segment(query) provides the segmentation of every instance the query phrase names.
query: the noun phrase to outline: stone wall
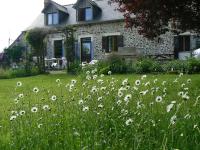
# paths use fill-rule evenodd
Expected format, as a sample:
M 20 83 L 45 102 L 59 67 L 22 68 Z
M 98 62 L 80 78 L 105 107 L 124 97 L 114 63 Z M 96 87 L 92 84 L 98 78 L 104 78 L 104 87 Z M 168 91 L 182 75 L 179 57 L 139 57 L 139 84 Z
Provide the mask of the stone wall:
M 104 52 L 102 49 L 102 36 L 115 35 L 123 35 L 124 43 L 124 47 L 131 49 L 129 48 L 137 49 L 140 53 L 144 55 L 155 54 L 173 54 L 174 47 L 173 44 L 173 35 L 169 33 L 164 34 L 166 35 L 161 35 L 161 39 L 160 40 L 156 39 L 153 41 L 151 41 L 138 34 L 137 29 L 133 28 L 134 29 L 130 29 L 124 28 L 124 22 L 115 22 L 111 23 L 107 23 L 95 24 L 76 26 L 75 39 L 78 40 L 79 46 L 80 49 L 80 39 L 84 37 L 91 37 L 92 41 L 92 45 L 94 52 L 94 58 L 92 59 L 100 59 L 104 58 L 106 54 Z M 56 40 L 64 39 L 64 35 L 60 33 L 58 34 L 53 34 L 49 35 L 47 45 L 47 57 L 50 58 L 54 57 L 54 50 L 53 41 Z
M 94 53 L 94 59 L 99 59 L 104 58 L 104 52 L 102 52 L 102 36 L 105 35 L 123 35 L 124 39 L 124 47 L 134 47 L 132 48 L 137 49 L 143 54 L 173 54 L 174 47 L 173 44 L 173 35 L 170 33 L 166 33 L 165 35 L 161 35 L 161 39 L 159 41 L 156 39 L 153 41 L 151 41 L 138 34 L 137 29 L 134 29 L 136 28 L 130 29 L 124 28 L 124 22 L 117 22 L 113 23 L 107 23 L 88 25 L 83 25 L 76 27 L 76 31 L 75 36 L 80 42 L 80 37 L 85 36 L 92 37 Z

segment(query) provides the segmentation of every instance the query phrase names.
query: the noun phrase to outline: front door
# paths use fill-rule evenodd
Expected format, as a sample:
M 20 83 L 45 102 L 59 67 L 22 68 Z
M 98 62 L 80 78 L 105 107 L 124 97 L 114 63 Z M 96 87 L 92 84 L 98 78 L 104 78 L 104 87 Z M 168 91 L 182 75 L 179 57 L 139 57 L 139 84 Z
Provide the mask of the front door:
M 91 38 L 90 37 L 88 38 L 82 38 L 81 41 L 81 62 L 90 62 L 92 58 L 91 59 L 92 55 L 92 49 L 91 42 Z

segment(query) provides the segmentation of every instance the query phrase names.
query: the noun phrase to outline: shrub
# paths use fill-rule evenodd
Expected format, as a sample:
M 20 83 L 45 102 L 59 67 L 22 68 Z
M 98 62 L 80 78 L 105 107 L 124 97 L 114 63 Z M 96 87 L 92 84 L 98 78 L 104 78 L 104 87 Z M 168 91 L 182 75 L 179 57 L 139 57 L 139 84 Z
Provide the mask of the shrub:
M 68 73 L 75 75 L 77 75 L 81 73 L 82 69 L 80 63 L 80 61 L 75 61 L 69 64 Z
M 190 58 L 192 59 L 188 59 L 188 73 L 199 73 L 200 71 L 200 59 Z
M 165 72 L 170 73 L 179 73 L 181 72 L 188 73 L 188 65 L 187 61 L 181 60 L 172 60 L 174 61 L 170 61 L 164 64 L 163 67 Z
M 140 73 L 138 74 L 145 73 L 150 73 L 153 65 L 153 61 L 150 59 L 143 59 L 139 60 L 136 64 L 136 73 Z

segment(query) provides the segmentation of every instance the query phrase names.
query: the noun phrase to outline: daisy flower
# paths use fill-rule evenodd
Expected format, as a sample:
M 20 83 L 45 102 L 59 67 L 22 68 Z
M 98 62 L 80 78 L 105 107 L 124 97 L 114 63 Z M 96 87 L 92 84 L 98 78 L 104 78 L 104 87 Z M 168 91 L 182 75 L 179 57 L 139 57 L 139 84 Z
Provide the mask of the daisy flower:
M 24 98 L 24 93 L 23 95 L 22 93 L 17 96 L 20 98 Z
M 41 128 L 43 124 L 38 124 L 38 128 Z
M 36 113 L 38 110 L 38 108 L 36 107 L 32 107 L 31 110 L 31 112 Z
M 141 82 L 140 80 L 136 80 L 135 83 L 136 86 L 138 86 L 142 83 Z
M 78 81 L 74 79 L 72 81 L 71 79 L 71 84 L 74 84 Z
M 84 103 L 85 102 L 81 99 L 82 100 L 79 100 L 78 104 L 80 105 Z
M 108 71 L 108 75 L 111 75 L 113 73 L 110 71 Z
M 188 78 L 187 83 L 191 83 L 191 79 L 189 79 Z
M 99 103 L 98 108 L 103 108 L 103 106 L 104 105 L 100 104 Z
M 143 80 L 148 76 L 146 75 L 144 75 L 140 78 Z
M 89 107 L 87 106 L 85 106 L 85 108 L 84 106 L 82 110 L 85 112 L 89 111 Z
M 123 94 L 120 90 L 118 93 L 118 97 L 122 97 L 123 95 Z
M 158 102 L 162 102 L 162 100 L 163 100 L 161 96 L 157 96 L 155 101 Z
M 22 109 L 19 113 L 21 116 L 25 114 L 25 111 L 23 110 Z
M 17 83 L 17 87 L 21 87 L 22 86 L 22 82 L 18 81 Z
M 98 99 L 96 100 L 101 101 L 103 97 L 98 97 Z
M 133 122 L 134 121 L 130 118 L 131 119 L 126 120 L 125 124 L 127 125 L 125 126 L 128 126 L 132 124 Z
M 50 110 L 50 109 L 49 105 L 45 105 L 41 108 L 43 108 L 43 110 L 48 111 L 46 110 Z
M 170 104 L 166 107 L 166 111 L 169 112 L 170 112 L 174 105 L 172 102 L 171 104 Z
M 56 83 L 60 83 L 60 79 L 56 79 Z
M 51 98 L 52 101 L 56 101 L 57 99 L 57 98 L 54 94 Z
M 104 77 L 104 74 L 101 74 L 100 76 L 101 78 Z
M 38 93 L 39 91 L 40 90 L 36 87 L 34 87 L 33 90 L 34 93 Z
M 10 121 L 12 121 L 16 119 L 18 117 L 14 115 L 13 114 L 10 118 Z
M 129 102 L 129 100 L 133 97 L 131 96 L 133 95 L 129 94 L 125 96 L 124 100 L 125 102 Z
M 172 125 L 176 123 L 177 119 L 177 117 L 178 116 L 174 115 L 170 118 L 170 122 Z

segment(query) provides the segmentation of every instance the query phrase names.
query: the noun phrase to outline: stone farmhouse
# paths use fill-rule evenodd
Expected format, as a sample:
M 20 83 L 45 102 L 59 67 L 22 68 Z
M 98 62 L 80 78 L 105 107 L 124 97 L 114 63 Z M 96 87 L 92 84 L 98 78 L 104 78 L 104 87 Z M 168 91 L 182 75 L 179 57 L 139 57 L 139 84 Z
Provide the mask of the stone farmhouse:
M 137 55 L 141 55 L 154 56 L 154 58 L 165 58 L 163 59 L 179 58 L 191 55 L 191 51 L 199 47 L 200 47 L 200 40 L 196 34 L 191 34 L 190 32 L 186 32 L 177 36 L 176 36 L 169 32 L 157 38 L 152 41 L 145 38 L 141 35 L 139 35 L 136 28 L 129 29 L 125 28 L 125 26 L 123 14 L 115 10 L 117 6 L 116 4 L 109 5 L 107 0 L 77 0 L 76 4 L 65 5 L 61 5 L 51 0 L 44 0 L 44 8 L 41 13 L 36 19 L 25 31 L 35 28 L 57 28 L 67 26 L 73 26 L 75 29 L 75 51 L 76 57 L 80 59 L 82 63 L 83 62 L 89 62 L 92 60 L 104 59 L 113 53 L 124 56 L 131 57 Z M 52 34 L 48 34 L 47 41 L 46 60 L 59 59 L 66 56 L 66 53 L 64 47 L 64 39 L 65 37 L 63 33 L 56 33 Z M 25 32 L 22 33 L 14 43 L 14 44 L 18 44 L 22 43 L 25 45 L 22 41 Z

